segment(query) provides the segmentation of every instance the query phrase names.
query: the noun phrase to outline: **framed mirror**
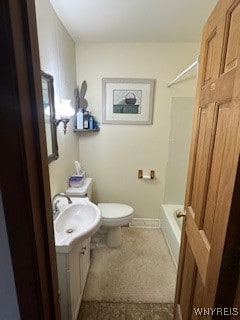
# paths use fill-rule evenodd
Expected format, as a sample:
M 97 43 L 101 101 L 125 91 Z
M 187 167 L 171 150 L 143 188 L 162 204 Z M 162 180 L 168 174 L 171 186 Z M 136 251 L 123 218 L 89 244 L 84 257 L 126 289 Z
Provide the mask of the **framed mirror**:
M 45 123 L 46 139 L 47 148 L 48 156 L 49 163 L 55 160 L 59 157 L 58 151 L 57 136 L 55 121 L 55 114 L 54 95 L 53 76 L 42 71 L 41 72 L 41 79 L 42 89 L 43 103 Z

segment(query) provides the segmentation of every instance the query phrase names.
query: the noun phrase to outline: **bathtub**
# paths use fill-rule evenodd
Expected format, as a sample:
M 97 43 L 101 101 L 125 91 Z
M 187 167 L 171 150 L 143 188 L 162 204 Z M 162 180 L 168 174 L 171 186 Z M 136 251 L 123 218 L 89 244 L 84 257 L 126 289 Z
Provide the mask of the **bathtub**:
M 174 262 L 177 268 L 180 248 L 181 235 L 182 223 L 183 218 L 176 218 L 176 210 L 183 210 L 183 205 L 179 205 L 163 204 L 161 207 L 160 218 L 162 230 L 166 240 L 168 246 L 172 256 Z

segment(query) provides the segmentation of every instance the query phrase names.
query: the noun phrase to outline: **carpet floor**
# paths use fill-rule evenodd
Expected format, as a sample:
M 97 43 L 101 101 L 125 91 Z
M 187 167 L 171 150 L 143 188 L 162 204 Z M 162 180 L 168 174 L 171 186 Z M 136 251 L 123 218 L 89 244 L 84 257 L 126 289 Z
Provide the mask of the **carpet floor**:
M 81 307 L 79 314 L 78 320 L 173 320 L 173 304 L 164 304 L 142 303 L 130 303 L 94 302 L 82 302 Z
M 83 296 L 83 301 L 127 302 L 131 302 L 136 303 L 140 302 L 145 303 L 172 303 L 174 300 L 174 294 L 176 282 L 176 270 L 163 235 L 160 229 L 153 229 L 133 228 L 123 227 L 123 243 L 121 247 L 114 249 L 97 249 L 92 251 L 91 264 Z

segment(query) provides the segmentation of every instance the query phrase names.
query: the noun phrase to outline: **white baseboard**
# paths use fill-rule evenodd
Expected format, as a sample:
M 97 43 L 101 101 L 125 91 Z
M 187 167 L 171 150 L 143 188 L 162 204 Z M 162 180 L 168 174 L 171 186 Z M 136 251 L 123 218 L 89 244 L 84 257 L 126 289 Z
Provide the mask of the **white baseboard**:
M 160 219 L 144 218 L 133 218 L 131 223 L 128 225 L 131 227 L 148 228 L 161 228 L 161 226 Z

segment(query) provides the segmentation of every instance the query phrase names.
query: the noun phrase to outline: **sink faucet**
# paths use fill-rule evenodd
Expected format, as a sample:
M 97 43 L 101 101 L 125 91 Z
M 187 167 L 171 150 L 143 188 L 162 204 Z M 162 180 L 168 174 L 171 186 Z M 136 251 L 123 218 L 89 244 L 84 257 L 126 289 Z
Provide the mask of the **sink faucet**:
M 60 208 L 59 210 L 58 204 L 60 200 L 56 200 L 57 197 L 64 197 L 68 200 L 68 204 L 72 204 L 72 201 L 69 196 L 64 193 L 57 193 L 57 194 L 53 196 L 52 202 L 53 214 L 54 217 L 58 215 L 60 212 Z

